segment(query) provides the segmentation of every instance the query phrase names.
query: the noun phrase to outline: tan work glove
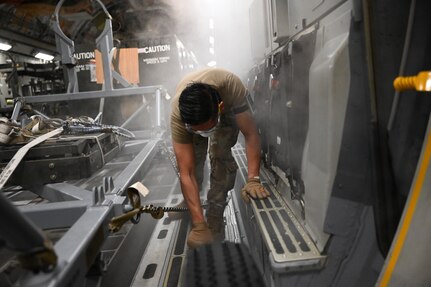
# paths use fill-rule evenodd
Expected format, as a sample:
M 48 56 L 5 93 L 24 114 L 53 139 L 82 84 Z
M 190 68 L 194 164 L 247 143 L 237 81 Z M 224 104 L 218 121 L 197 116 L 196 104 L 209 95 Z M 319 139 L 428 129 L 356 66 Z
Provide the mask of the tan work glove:
M 270 194 L 263 186 L 260 182 L 260 179 L 256 178 L 252 178 L 247 180 L 247 182 L 242 189 L 241 194 L 242 199 L 247 203 L 251 202 L 250 201 L 250 198 L 257 199 L 263 199 L 270 196 Z
M 206 222 L 201 222 L 199 223 L 194 223 L 190 232 L 188 236 L 187 243 L 187 245 L 191 248 L 196 248 L 200 246 L 212 243 L 214 239 L 213 235 Z

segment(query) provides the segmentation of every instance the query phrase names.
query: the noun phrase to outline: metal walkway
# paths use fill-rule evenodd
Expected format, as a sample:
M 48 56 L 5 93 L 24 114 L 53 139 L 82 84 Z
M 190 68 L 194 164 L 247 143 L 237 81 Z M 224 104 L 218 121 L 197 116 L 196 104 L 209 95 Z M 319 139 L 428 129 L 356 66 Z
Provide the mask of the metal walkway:
M 238 207 L 244 209 L 242 221 L 244 225 L 253 225 L 253 227 L 244 228 L 249 245 L 253 250 L 255 242 L 252 239 L 258 234 L 250 235 L 250 229 L 257 228 L 265 246 L 265 250 L 260 250 L 256 252 L 262 256 L 268 256 L 272 267 L 272 271 L 277 272 L 291 272 L 301 270 L 318 269 L 323 266 L 326 257 L 320 253 L 305 229 L 296 218 L 294 213 L 284 201 L 276 189 L 265 176 L 261 176 L 263 184 L 271 194 L 269 198 L 262 200 L 251 200 L 251 208 L 245 207 Z M 241 186 L 247 177 L 247 163 L 245 153 L 245 149 L 238 143 L 233 150 L 234 156 L 239 167 L 239 172 L 237 181 L 237 185 Z M 261 258 L 265 260 L 268 258 Z

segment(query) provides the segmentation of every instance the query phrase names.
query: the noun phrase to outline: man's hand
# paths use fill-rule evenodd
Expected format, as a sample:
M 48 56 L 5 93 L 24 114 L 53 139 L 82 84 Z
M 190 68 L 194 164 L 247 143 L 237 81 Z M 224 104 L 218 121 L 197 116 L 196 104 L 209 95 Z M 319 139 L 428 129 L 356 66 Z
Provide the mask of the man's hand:
M 188 236 L 187 243 L 190 248 L 196 248 L 200 246 L 212 243 L 214 241 L 214 237 L 206 222 L 202 222 L 198 223 L 194 223 L 190 232 Z
M 241 194 L 242 199 L 247 203 L 251 202 L 250 201 L 250 198 L 257 199 L 263 199 L 270 196 L 270 194 L 263 186 L 260 182 L 260 180 L 256 178 L 252 178 L 247 180 L 247 182 L 242 189 Z

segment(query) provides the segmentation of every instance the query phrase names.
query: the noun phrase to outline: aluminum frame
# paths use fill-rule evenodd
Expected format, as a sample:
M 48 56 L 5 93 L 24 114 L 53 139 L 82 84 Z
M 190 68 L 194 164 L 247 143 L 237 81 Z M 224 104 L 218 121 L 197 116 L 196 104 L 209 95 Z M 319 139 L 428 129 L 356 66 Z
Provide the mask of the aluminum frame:
M 58 264 L 52 272 L 35 274 L 27 271 L 19 280 L 19 286 L 84 286 L 87 272 L 99 253 L 103 243 L 110 234 L 108 230 L 108 224 L 110 219 L 115 216 L 121 215 L 128 200 L 124 194 L 128 186 L 138 180 L 145 172 L 147 167 L 152 160 L 157 151 L 160 138 L 150 140 L 139 141 L 145 147 L 127 164 L 126 168 L 111 181 L 105 181 L 105 186 L 97 187 L 90 191 L 69 183 L 63 183 L 51 184 L 36 188 L 32 191 L 51 200 L 60 200 L 56 202 L 21 207 L 18 209 L 40 228 L 45 229 L 70 227 L 67 231 L 55 245 L 54 248 L 58 257 Z M 95 177 L 107 171 L 102 169 Z M 105 189 L 106 185 L 110 187 Z
M 123 214 L 129 199 L 124 194 L 128 186 L 143 177 L 158 148 L 158 144 L 163 136 L 161 117 L 162 104 L 161 97 L 167 91 L 161 86 L 134 87 L 119 74 L 111 69 L 111 63 L 113 49 L 111 17 L 101 1 L 97 0 L 107 16 L 104 30 L 96 40 L 96 46 L 101 51 L 103 64 L 104 78 L 104 84 L 101 91 L 79 92 L 73 55 L 74 51 L 74 43 L 61 30 L 58 20 L 58 14 L 64 1 L 61 0 L 57 5 L 51 25 L 56 34 L 57 48 L 61 55 L 68 79 L 67 93 L 18 98 L 14 108 L 14 114 L 16 118 L 23 103 L 37 103 L 100 98 L 102 106 L 104 98 L 143 94 L 156 94 L 156 121 L 157 133 L 151 133 L 152 139 L 135 141 L 130 147 L 125 147 L 121 153 L 129 152 L 136 153 L 138 146 L 142 146 L 130 162 L 121 162 L 125 165 L 124 170 L 111 178 L 101 177 L 108 169 L 119 166 L 107 164 L 91 178 L 99 176 L 102 181 L 93 185 L 92 191 L 88 190 L 88 181 L 66 182 L 35 187 L 28 190 L 52 202 L 14 208 L 7 200 L 2 201 L 13 210 L 6 214 L 2 212 L 6 219 L 1 222 L 6 223 L 8 218 L 20 218 L 25 219 L 13 229 L 22 234 L 37 234 L 41 236 L 26 236 L 20 239 L 23 246 L 41 245 L 44 239 L 39 229 L 69 228 L 54 246 L 55 251 L 58 258 L 58 264 L 52 272 L 35 274 L 29 271 L 25 271 L 18 281 L 18 286 L 84 286 L 86 282 L 86 274 L 97 257 L 105 240 L 109 236 L 108 225 L 111 218 Z M 113 77 L 125 88 L 113 89 Z M 138 109 L 132 117 L 144 110 Z

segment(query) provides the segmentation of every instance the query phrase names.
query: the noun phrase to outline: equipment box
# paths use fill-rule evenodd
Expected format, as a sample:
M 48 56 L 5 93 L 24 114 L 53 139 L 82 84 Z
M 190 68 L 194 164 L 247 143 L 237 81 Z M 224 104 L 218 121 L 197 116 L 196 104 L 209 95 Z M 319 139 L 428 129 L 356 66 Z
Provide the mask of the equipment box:
M 48 141 L 41 144 L 30 149 L 19 165 L 13 173 L 6 185 L 11 185 L 30 186 L 40 184 L 45 184 L 85 178 L 90 176 L 116 155 L 119 149 L 119 144 L 115 135 L 111 134 L 97 134 L 99 135 L 84 136 L 80 137 L 74 136 L 67 136 L 60 139 Z M 3 169 L 22 146 L 22 144 L 7 146 L 0 146 L 0 168 Z

